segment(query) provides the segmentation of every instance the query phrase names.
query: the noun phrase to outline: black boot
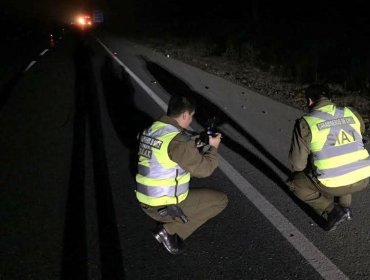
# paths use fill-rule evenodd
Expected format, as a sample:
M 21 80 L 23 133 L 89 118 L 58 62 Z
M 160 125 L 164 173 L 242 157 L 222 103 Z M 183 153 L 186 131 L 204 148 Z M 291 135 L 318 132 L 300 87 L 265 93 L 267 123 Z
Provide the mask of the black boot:
M 158 242 L 163 244 L 167 251 L 174 255 L 178 255 L 184 251 L 183 248 L 182 240 L 179 238 L 177 234 L 171 235 L 167 232 L 163 226 L 164 225 L 160 225 L 152 233 L 154 237 Z
M 327 223 L 326 228 L 327 231 L 331 231 L 335 230 L 338 225 L 347 219 L 348 214 L 347 213 L 341 206 L 337 205 L 335 205 L 333 209 L 328 215 Z

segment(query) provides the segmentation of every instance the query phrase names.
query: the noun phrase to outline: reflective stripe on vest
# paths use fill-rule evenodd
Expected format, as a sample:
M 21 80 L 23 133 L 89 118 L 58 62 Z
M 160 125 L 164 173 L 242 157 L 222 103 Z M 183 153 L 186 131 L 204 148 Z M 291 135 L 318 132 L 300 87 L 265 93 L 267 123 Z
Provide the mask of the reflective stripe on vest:
M 333 105 L 327 105 L 316 110 L 304 117 L 310 128 L 312 136 L 310 147 L 315 175 L 322 184 L 328 187 L 338 187 L 352 184 L 370 176 L 370 160 L 369 155 L 363 144 L 359 120 L 349 108 L 338 108 Z
M 146 194 L 151 197 L 173 196 L 176 196 L 176 190 L 178 194 L 179 193 L 184 193 L 188 191 L 188 184 L 184 184 L 180 185 L 177 186 L 177 190 L 175 187 L 165 187 L 167 188 L 159 187 L 152 187 L 147 186 L 137 183 L 137 191 L 141 193 Z
M 176 204 L 184 200 L 188 193 L 190 177 L 190 173 L 181 168 L 178 164 L 170 159 L 168 155 L 168 146 L 172 139 L 179 133 L 179 129 L 169 124 L 157 121 L 147 130 L 143 134 L 140 139 L 139 156 L 138 173 L 136 176 L 137 187 L 136 194 L 138 200 L 143 203 L 152 206 L 156 206 L 172 204 Z

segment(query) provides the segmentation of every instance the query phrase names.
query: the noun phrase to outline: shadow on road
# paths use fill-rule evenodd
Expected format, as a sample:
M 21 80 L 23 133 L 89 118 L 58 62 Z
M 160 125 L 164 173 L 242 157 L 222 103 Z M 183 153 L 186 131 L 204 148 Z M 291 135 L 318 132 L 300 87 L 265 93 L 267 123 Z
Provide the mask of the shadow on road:
M 140 57 L 145 61 L 147 69 L 160 85 L 169 93 L 173 95 L 176 94 L 190 96 L 196 100 L 197 106 L 195 117 L 198 123 L 205 127 L 209 118 L 215 116 L 219 121 L 219 125 L 226 123 L 231 126 L 254 146 L 272 163 L 283 173 L 288 177 L 290 173 L 289 169 L 286 167 L 269 152 L 250 134 L 246 131 L 237 123 L 226 114 L 216 105 L 197 92 L 191 89 L 186 83 L 170 72 L 161 66 L 143 57 Z M 324 220 L 315 213 L 312 209 L 302 202 L 291 193 L 285 181 L 261 158 L 241 145 L 223 132 L 223 139 L 222 141 L 227 147 L 243 157 L 275 183 L 290 196 L 292 200 L 316 222 L 319 226 L 323 226 Z
M 3 85 L 2 86 L 0 90 L 0 111 L 7 102 L 14 88 L 22 77 L 23 75 L 23 70 L 20 70 L 15 74 Z
M 154 120 L 146 113 L 138 109 L 134 100 L 134 89 L 133 89 L 130 77 L 122 67 L 119 68 L 120 74 L 115 70 L 112 58 L 107 56 L 101 69 L 101 76 L 106 103 L 109 115 L 111 119 L 114 128 L 120 140 L 130 151 L 129 160 L 130 172 L 133 177 L 135 176 L 137 167 L 137 160 L 138 142 L 137 135 L 143 131 L 144 129 L 152 124 Z
M 85 158 L 86 142 L 90 140 L 92 151 L 93 176 L 95 188 L 99 250 L 101 275 L 102 279 L 125 279 L 120 242 L 115 213 L 111 186 L 109 178 L 101 121 L 101 115 L 96 84 L 92 62 L 93 51 L 90 45 L 90 36 L 83 34 L 77 34 L 77 42 L 73 56 L 75 65 L 76 76 L 75 85 L 75 111 L 73 149 L 71 169 L 66 211 L 61 279 L 88 279 L 87 254 L 85 190 L 86 191 L 85 179 L 86 175 Z

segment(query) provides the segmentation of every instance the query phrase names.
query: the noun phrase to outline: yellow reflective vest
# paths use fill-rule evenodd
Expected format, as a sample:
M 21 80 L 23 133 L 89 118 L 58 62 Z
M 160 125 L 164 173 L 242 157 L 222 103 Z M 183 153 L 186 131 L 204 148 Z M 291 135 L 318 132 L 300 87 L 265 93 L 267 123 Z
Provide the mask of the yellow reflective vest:
M 311 131 L 312 137 L 309 147 L 312 155 L 312 162 L 314 170 L 314 174 L 323 185 L 329 187 L 338 187 L 352 184 L 370 176 L 370 159 L 368 151 L 364 148 L 360 126 L 360 122 L 354 113 L 348 108 L 339 108 L 332 104 L 314 110 L 308 115 L 304 117 L 308 124 Z
M 158 121 L 156 121 L 150 128 L 144 131 L 140 138 L 138 172 L 136 176 L 136 196 L 139 201 L 147 205 L 154 206 L 177 204 L 184 200 L 187 196 L 189 188 L 190 173 L 181 168 L 178 164 L 170 159 L 168 153 L 168 148 L 169 144 L 174 137 L 180 133 L 179 129 L 172 125 Z

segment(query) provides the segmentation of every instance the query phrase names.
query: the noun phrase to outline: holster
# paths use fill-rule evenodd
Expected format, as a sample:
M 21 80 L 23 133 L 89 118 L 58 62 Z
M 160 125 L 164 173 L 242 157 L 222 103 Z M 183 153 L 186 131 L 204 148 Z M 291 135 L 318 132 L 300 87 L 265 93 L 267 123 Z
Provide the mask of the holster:
M 163 217 L 169 216 L 173 218 L 174 219 L 179 218 L 184 224 L 188 222 L 189 220 L 180 207 L 176 205 L 170 205 L 166 206 L 157 210 L 160 216 Z

